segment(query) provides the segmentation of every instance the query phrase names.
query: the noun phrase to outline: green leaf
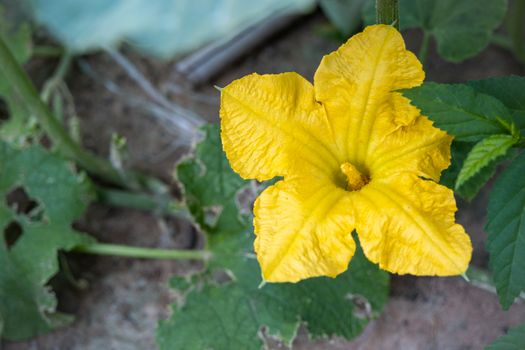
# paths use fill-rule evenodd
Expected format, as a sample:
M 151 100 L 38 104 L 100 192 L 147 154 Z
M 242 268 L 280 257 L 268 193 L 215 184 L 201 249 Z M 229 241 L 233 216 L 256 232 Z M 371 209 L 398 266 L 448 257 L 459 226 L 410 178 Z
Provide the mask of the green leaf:
M 501 305 L 506 309 L 512 304 L 514 300 L 525 287 L 525 239 L 525 153 L 521 153 L 499 177 L 492 190 L 489 199 L 486 230 L 488 234 L 487 248 L 490 255 L 490 266 L 493 272 L 494 278 Z
M 32 9 L 38 22 L 42 24 L 66 46 L 76 52 L 81 52 L 114 46 L 123 41 L 130 43 L 144 52 L 165 58 L 186 53 L 212 41 L 219 42 L 279 11 L 295 12 L 310 10 L 314 4 L 314 0 L 264 0 L 256 1 L 234 0 L 213 0 L 187 1 L 159 0 L 155 1 L 145 0 L 94 0 L 86 1 L 56 0 L 52 1 L 42 0 L 31 0 Z
M 358 30 L 362 21 L 361 12 L 366 0 L 321 0 L 319 4 L 325 15 L 331 22 L 346 38 Z
M 237 260 L 241 265 L 234 281 L 220 285 L 208 282 L 187 295 L 183 307 L 174 306 L 173 315 L 170 320 L 161 323 L 158 330 L 158 341 L 160 349 L 260 349 L 264 343 L 258 336 L 264 327 L 268 335 L 278 338 L 288 344 L 292 342 L 301 321 L 305 322 L 311 335 L 315 337 L 338 335 L 350 339 L 360 334 L 370 319 L 375 318 L 387 299 L 388 276 L 367 261 L 360 250 L 351 262 L 349 270 L 335 279 L 325 278 L 310 279 L 296 284 L 264 285 L 261 289 L 257 288 L 261 280 L 257 263 L 253 259 Z
M 459 142 L 454 140 L 451 145 L 451 163 L 449 167 L 443 171 L 440 179 L 440 183 L 446 186 L 451 189 L 454 189 L 457 177 L 468 154 L 472 148 L 474 144 L 466 142 Z
M 14 149 L 4 143 L 0 143 L 0 196 L 0 223 L 3 233 L 0 243 L 0 317 L 4 323 L 2 338 L 13 340 L 21 340 L 46 332 L 72 321 L 70 316 L 55 312 L 56 298 L 45 284 L 58 271 L 57 250 L 69 250 L 78 245 L 91 243 L 91 238 L 78 233 L 71 228 L 71 223 L 81 215 L 92 197 L 91 188 L 85 176 L 76 174 L 69 163 L 37 146 L 22 150 Z M 35 202 L 35 207 L 23 210 L 24 199 L 12 203 L 8 198 L 21 196 L 22 190 Z M 21 232 L 19 238 L 12 242 L 9 237 L 16 226 Z M 19 192 L 11 192 L 17 188 Z
M 506 156 L 498 158 L 488 163 L 485 167 L 481 168 L 478 172 L 456 189 L 456 193 L 460 195 L 461 197 L 470 201 L 475 197 L 484 184 L 486 184 L 495 173 L 498 165 L 507 159 L 513 156 L 515 152 L 509 152 Z M 442 174 L 440 183 L 454 190 L 457 178 L 463 166 L 464 162 L 474 145 L 473 143 L 453 141 L 451 148 L 451 164 L 449 168 L 445 170 Z
M 507 7 L 507 0 L 478 0 L 474 1 L 466 0 L 402 0 L 400 4 L 400 25 L 402 30 L 413 28 L 420 28 L 436 40 L 438 53 L 446 60 L 454 62 L 459 62 L 474 56 L 482 51 L 489 43 L 493 32 L 501 23 L 505 15 Z M 370 24 L 375 23 L 375 11 L 374 6 L 375 2 L 369 1 L 363 13 L 365 23 Z
M 509 330 L 507 334 L 497 339 L 490 345 L 485 348 L 485 350 L 523 350 L 525 343 L 525 323 L 519 326 Z
M 512 124 L 511 111 L 497 99 L 491 96 L 477 92 L 471 87 L 460 84 L 448 84 L 426 83 L 419 87 L 403 91 L 403 94 L 411 100 L 413 105 L 421 109 L 423 114 L 427 116 L 439 127 L 455 137 L 455 140 L 463 142 L 476 142 L 494 134 L 510 134 L 506 124 Z
M 349 270 L 336 278 L 319 278 L 307 280 L 296 284 L 267 284 L 259 288 L 261 281 L 261 273 L 252 248 L 253 238 L 250 216 L 238 210 L 249 204 L 257 192 L 252 182 L 243 181 L 231 169 L 222 151 L 218 127 L 209 125 L 205 130 L 208 137 L 197 147 L 196 157 L 179 165 L 177 169 L 178 178 L 183 184 L 189 205 L 197 221 L 207 233 L 207 247 L 215 254 L 200 279 L 194 278 L 198 283 L 188 290 L 187 284 L 177 278 L 172 282 L 173 286 L 183 286 L 186 296 L 184 302 L 173 306 L 173 316 L 168 320 L 160 323 L 157 336 L 160 349 L 260 349 L 263 345 L 261 331 L 288 344 L 292 343 L 301 322 L 306 323 L 310 334 L 315 337 L 338 335 L 349 339 L 358 335 L 371 318 L 375 318 L 386 302 L 388 294 L 388 274 L 368 262 L 360 250 L 351 261 Z M 213 278 L 219 271 L 226 271 L 227 281 L 222 283 Z M 218 217 L 214 220 L 208 220 L 205 214 L 210 207 Z
M 516 124 L 523 134 L 525 134 L 525 77 L 515 76 L 507 76 L 505 77 L 495 77 L 486 79 L 466 82 L 468 85 L 481 93 L 493 96 L 502 102 L 512 112 L 513 120 Z
M 504 156 L 507 152 L 518 140 L 510 135 L 493 135 L 484 139 L 476 144 L 469 153 L 457 178 L 455 188 L 458 189 L 462 187 L 467 181 L 472 179 L 475 175 L 479 174 L 481 170 L 493 163 L 498 163 L 495 161 Z
M 501 157 L 491 161 L 484 167 L 480 169 L 477 173 L 470 178 L 458 188 L 457 187 L 456 192 L 463 198 L 470 201 L 474 198 L 485 184 L 493 177 L 496 172 L 498 165 L 499 165 L 513 154 L 513 152 L 509 152 L 506 156 Z

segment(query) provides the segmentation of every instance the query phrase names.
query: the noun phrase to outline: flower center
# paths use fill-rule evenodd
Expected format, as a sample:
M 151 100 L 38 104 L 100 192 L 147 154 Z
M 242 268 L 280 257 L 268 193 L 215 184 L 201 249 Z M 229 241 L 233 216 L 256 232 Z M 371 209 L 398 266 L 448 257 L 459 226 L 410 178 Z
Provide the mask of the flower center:
M 348 162 L 344 162 L 340 167 L 341 171 L 345 175 L 347 180 L 346 189 L 349 191 L 356 191 L 360 189 L 369 182 L 369 178 L 361 173 L 354 165 Z

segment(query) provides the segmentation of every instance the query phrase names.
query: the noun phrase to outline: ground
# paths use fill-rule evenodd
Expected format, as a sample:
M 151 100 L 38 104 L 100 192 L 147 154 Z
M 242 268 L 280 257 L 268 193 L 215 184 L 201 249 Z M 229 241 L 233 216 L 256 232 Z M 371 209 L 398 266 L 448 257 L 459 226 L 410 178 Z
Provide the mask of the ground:
M 75 314 L 76 320 L 71 326 L 26 342 L 4 343 L 0 347 L 6 350 L 37 349 L 113 349 L 118 350 L 155 349 L 155 328 L 158 319 L 168 318 L 173 295 L 166 285 L 171 275 L 187 273 L 199 265 L 190 262 L 158 261 L 75 255 L 69 255 L 70 267 L 83 288 L 75 288 L 62 277 L 55 278 L 61 310 Z M 525 304 L 515 304 L 506 312 L 502 311 L 494 294 L 470 285 L 460 277 L 442 278 L 419 278 L 393 276 L 391 298 L 381 316 L 370 324 L 361 336 L 350 342 L 339 338 L 310 341 L 305 331 L 301 330 L 293 349 L 445 349 L 449 350 L 481 349 L 511 327 L 525 321 Z M 107 155 L 111 133 L 116 132 L 128 140 L 130 154 L 129 165 L 170 181 L 174 165 L 186 149 L 173 142 L 183 136 L 172 131 L 146 108 L 133 105 L 131 94 L 143 96 L 123 70 L 104 53 L 79 58 L 68 78 L 68 85 L 74 97 L 84 145 L 97 153 Z M 253 72 L 264 73 L 296 71 L 311 80 L 321 57 L 337 47 L 339 43 L 321 35 L 327 24 L 322 15 L 315 15 L 301 20 L 288 30 L 269 41 L 208 83 L 192 90 L 176 71 L 174 62 L 159 62 L 125 51 L 125 55 L 171 100 L 197 112 L 206 121 L 217 122 L 219 95 L 212 85 L 224 86 L 234 79 Z M 174 220 L 165 220 L 133 210 L 111 208 L 97 204 L 91 207 L 86 216 L 77 226 L 105 242 L 151 247 L 169 247 L 190 248 L 197 244 L 194 230 L 186 223 Z M 427 66 L 427 79 L 442 82 L 455 82 L 509 74 L 523 74 L 523 68 L 504 50 L 491 46 L 480 55 L 461 64 L 446 63 L 431 52 Z M 488 191 L 484 190 L 471 204 L 459 202 L 458 222 L 464 224 L 475 245 L 473 265 L 486 268 L 488 256 L 483 249 L 486 237 L 483 227 Z M 111 81 L 127 91 L 123 98 L 107 91 L 101 83 L 102 78 Z M 408 47 L 417 52 L 420 36 L 417 31 L 407 35 Z M 88 66 L 101 74 L 96 79 L 86 74 Z M 281 344 L 271 343 L 270 348 L 283 348 Z

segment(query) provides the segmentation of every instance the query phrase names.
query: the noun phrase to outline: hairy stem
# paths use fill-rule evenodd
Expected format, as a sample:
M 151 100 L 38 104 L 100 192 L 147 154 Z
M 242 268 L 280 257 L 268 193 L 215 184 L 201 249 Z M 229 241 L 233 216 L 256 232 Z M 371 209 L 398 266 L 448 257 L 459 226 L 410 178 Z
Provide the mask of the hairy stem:
M 151 259 L 163 259 L 186 260 L 209 260 L 211 257 L 211 252 L 204 250 L 183 250 L 134 247 L 122 245 L 98 243 L 88 245 L 75 247 L 74 252 L 102 255 L 118 256 L 122 257 Z
M 386 24 L 394 26 L 395 28 L 399 30 L 399 0 L 376 0 L 376 20 L 377 24 Z
M 96 189 L 98 202 L 112 206 L 136 209 L 155 213 L 159 215 L 187 217 L 191 217 L 185 205 L 179 201 L 174 200 L 170 195 L 152 195 L 144 193 L 139 193 L 100 187 Z
M 32 50 L 32 55 L 36 57 L 43 58 L 53 58 L 62 56 L 64 53 L 64 49 L 60 47 L 56 46 L 49 46 L 45 45 L 43 46 L 35 46 Z
M 484 290 L 493 294 L 497 295 L 497 291 L 492 278 L 492 274 L 488 271 L 484 269 L 470 265 L 465 275 L 467 278 L 469 283 L 478 288 Z M 521 293 L 518 297 L 518 300 L 525 301 L 525 293 Z

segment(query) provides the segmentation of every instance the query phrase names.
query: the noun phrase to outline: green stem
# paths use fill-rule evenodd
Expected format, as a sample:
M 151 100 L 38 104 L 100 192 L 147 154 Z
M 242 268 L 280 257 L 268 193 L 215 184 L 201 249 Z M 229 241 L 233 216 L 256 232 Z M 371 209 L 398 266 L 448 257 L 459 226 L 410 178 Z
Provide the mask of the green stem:
M 491 40 L 492 43 L 503 48 L 511 51 L 513 50 L 513 46 L 511 38 L 505 35 L 503 35 L 495 33 L 492 37 Z
M 152 195 L 144 193 L 136 193 L 127 191 L 103 188 L 99 186 L 96 190 L 99 202 L 112 206 L 136 209 L 146 211 L 153 212 L 160 215 L 173 216 L 190 217 L 190 216 L 186 207 L 183 203 L 173 200 L 171 196 L 163 195 Z
M 420 49 L 418 53 L 418 58 L 422 65 L 424 65 L 426 61 L 428 53 L 431 35 L 426 31 L 423 31 L 423 37 Z
M 524 37 L 523 26 L 523 20 L 525 16 L 525 0 L 515 0 L 513 8 L 509 12 L 509 17 L 507 21 L 507 27 L 511 36 L 513 48 L 515 54 L 521 61 L 525 56 L 525 52 L 523 44 Z
M 32 50 L 32 54 L 34 57 L 47 58 L 53 58 L 62 56 L 64 53 L 64 49 L 60 47 L 56 46 L 50 46 L 44 45 L 42 46 L 35 46 Z
M 466 275 L 470 284 L 476 287 L 497 295 L 497 290 L 494 284 L 491 273 L 484 269 L 473 266 L 469 266 L 469 267 L 465 275 Z M 522 300 L 525 300 L 525 294 L 521 293 L 518 297 Z
M 212 256 L 211 252 L 203 250 L 183 250 L 134 247 L 129 246 L 112 244 L 95 243 L 88 245 L 76 247 L 73 251 L 81 253 L 86 253 L 100 255 L 107 255 L 133 258 L 156 259 L 177 259 L 181 260 L 185 259 L 198 260 L 209 260 Z
M 159 181 L 155 179 L 150 179 L 140 174 L 133 172 L 129 172 L 124 180 L 120 173 L 106 160 L 98 157 L 91 153 L 85 150 L 73 140 L 60 123 L 52 114 L 49 109 L 40 97 L 36 89 L 27 75 L 16 61 L 7 47 L 4 41 L 0 37 L 0 70 L 9 84 L 16 90 L 22 101 L 30 113 L 36 117 L 42 127 L 60 152 L 67 158 L 74 160 L 83 168 L 89 172 L 98 176 L 108 181 L 119 185 L 126 188 L 131 188 L 135 189 L 143 187 L 153 191 L 158 190 L 165 190 L 165 186 Z
M 376 20 L 377 24 L 386 24 L 394 26 L 395 28 L 399 30 L 399 0 L 376 0 Z

